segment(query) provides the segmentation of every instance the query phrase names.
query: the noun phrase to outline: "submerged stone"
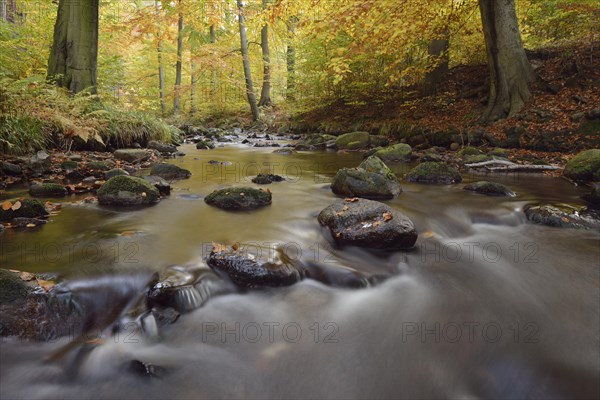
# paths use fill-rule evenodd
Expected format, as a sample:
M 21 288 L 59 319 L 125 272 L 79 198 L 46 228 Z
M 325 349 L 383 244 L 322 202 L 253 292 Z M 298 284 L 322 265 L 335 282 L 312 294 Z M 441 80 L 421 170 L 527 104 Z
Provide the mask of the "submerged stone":
M 281 182 L 285 180 L 284 178 L 278 175 L 270 174 L 260 174 L 258 175 L 252 179 L 252 182 L 258 184 L 270 184 L 274 182 Z

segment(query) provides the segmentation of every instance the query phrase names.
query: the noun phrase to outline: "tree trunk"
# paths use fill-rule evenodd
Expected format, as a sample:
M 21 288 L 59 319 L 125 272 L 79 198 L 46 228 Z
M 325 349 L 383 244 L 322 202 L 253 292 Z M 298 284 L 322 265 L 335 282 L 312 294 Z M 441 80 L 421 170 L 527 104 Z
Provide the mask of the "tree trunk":
M 439 84 L 444 80 L 449 68 L 449 59 L 448 54 L 449 40 L 447 32 L 442 34 L 442 39 L 433 39 L 428 46 L 428 53 L 436 63 L 432 70 L 427 72 L 424 84 L 423 93 L 426 97 L 435 93 Z
M 191 84 L 190 99 L 191 105 L 190 110 L 191 114 L 195 114 L 197 112 L 196 103 L 196 97 L 197 83 L 198 79 L 196 75 L 196 65 L 193 59 L 195 52 L 195 48 L 192 44 L 191 49 Z
M 7 10 L 7 0 L 0 0 L 0 14 L 3 21 L 7 21 L 7 15 L 8 17 Z
M 527 59 L 521 38 L 517 20 L 514 0 L 479 0 L 480 9 L 487 52 L 488 65 L 490 73 L 490 80 L 489 99 L 487 108 L 481 119 L 482 122 L 490 122 L 502 118 L 514 116 L 531 97 L 529 84 L 535 80 L 535 75 Z
M 259 111 L 256 100 L 252 81 L 250 64 L 249 59 L 248 46 L 246 34 L 245 18 L 242 0 L 237 0 L 237 3 L 239 15 L 239 27 L 240 33 L 241 51 L 243 59 L 243 65 L 245 78 L 247 97 L 251 109 L 253 121 L 257 121 L 259 117 Z
M 294 39 L 295 30 L 295 26 L 297 21 L 297 17 L 291 17 L 288 21 L 288 29 L 289 37 L 288 41 L 286 54 L 287 74 L 287 79 L 286 98 L 289 100 L 294 100 L 295 96 L 295 86 L 296 82 L 295 71 L 296 51 L 293 43 Z
M 211 84 L 211 95 L 214 96 L 216 95 L 217 75 L 217 70 L 216 66 L 213 65 L 212 77 Z M 216 35 L 214 25 L 211 25 L 209 29 L 210 39 L 210 43 L 215 45 L 216 41 Z
M 258 105 L 261 106 L 268 106 L 272 104 L 270 96 L 271 86 L 270 58 L 269 43 L 269 37 L 268 39 L 269 31 L 268 24 L 265 23 L 261 30 L 261 44 L 263 59 L 263 82 L 260 99 Z M 267 0 L 262 0 L 263 10 L 264 12 L 267 7 Z
M 180 93 L 182 77 L 182 63 L 183 41 L 183 14 L 179 12 L 178 27 L 177 54 L 176 71 L 176 75 L 174 93 L 174 113 L 176 116 L 179 112 L 180 104 Z
M 99 0 L 60 0 L 58 12 L 54 30 L 54 39 L 48 66 L 48 77 L 55 80 L 58 85 L 69 89 L 71 93 L 77 93 L 85 89 L 90 88 L 91 93 L 96 93 L 97 77 L 98 31 L 98 12 Z
M 166 110 L 165 96 L 164 81 L 164 70 L 162 60 L 162 43 L 160 27 L 161 22 L 160 15 L 160 9 L 158 4 L 158 0 L 155 0 L 155 5 L 158 22 L 157 35 L 157 53 L 158 57 L 159 77 L 159 94 L 161 106 L 161 112 L 164 117 Z

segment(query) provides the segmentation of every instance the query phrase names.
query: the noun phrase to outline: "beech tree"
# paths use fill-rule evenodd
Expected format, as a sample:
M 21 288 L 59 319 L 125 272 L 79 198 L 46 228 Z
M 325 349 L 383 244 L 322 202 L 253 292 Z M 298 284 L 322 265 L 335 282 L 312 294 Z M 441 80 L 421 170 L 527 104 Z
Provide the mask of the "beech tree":
M 503 118 L 512 116 L 517 113 L 531 97 L 529 84 L 535 80 L 535 75 L 526 56 L 518 25 L 514 0 L 479 0 L 479 5 L 482 21 L 487 53 L 487 57 L 490 76 L 489 99 L 487 108 L 482 117 L 482 122 L 488 122 Z
M 261 46 L 263 58 L 263 82 L 260 99 L 258 105 L 261 106 L 266 106 L 271 105 L 272 101 L 270 96 L 271 80 L 270 60 L 269 39 L 269 27 L 266 22 L 261 29 Z M 263 12 L 267 10 L 267 0 L 262 0 Z
M 69 89 L 71 93 L 77 93 L 89 88 L 92 93 L 96 93 L 97 79 L 99 8 L 99 0 L 60 0 L 54 31 L 54 38 L 48 65 L 48 77 L 56 81 L 58 85 Z
M 241 49 L 246 87 L 247 97 L 252 113 L 252 117 L 255 122 L 259 117 L 259 112 L 254 91 L 249 58 L 247 37 L 243 1 L 241 0 L 237 0 L 237 5 L 239 14 L 238 19 L 240 35 Z
M 176 73 L 175 85 L 174 92 L 174 114 L 178 114 L 180 106 L 180 95 L 182 76 L 182 67 L 183 45 L 183 30 L 184 26 L 183 19 L 183 13 L 179 11 L 178 18 L 178 29 L 177 50 Z

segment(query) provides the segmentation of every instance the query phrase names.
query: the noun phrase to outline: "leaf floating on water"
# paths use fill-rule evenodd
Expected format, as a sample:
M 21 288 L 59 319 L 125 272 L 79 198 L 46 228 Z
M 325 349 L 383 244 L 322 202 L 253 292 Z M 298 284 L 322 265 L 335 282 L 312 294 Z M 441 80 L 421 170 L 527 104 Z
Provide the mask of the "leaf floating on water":
M 11 208 L 14 212 L 15 211 L 21 208 L 22 204 L 20 201 L 16 201 L 12 206 Z
M 381 215 L 383 216 L 383 221 L 386 222 L 387 222 L 393 219 L 393 217 L 391 213 L 389 212 L 385 212 Z
M 2 208 L 5 212 L 6 211 L 12 208 L 12 203 L 9 201 L 4 201 L 6 202 L 2 203 Z
M 348 202 L 352 203 L 360 201 L 359 200 L 359 198 L 355 197 L 353 198 L 345 198 L 344 202 Z
M 34 278 L 35 280 L 35 275 L 31 273 L 22 271 L 20 271 L 19 274 L 19 278 L 24 281 L 32 281 Z

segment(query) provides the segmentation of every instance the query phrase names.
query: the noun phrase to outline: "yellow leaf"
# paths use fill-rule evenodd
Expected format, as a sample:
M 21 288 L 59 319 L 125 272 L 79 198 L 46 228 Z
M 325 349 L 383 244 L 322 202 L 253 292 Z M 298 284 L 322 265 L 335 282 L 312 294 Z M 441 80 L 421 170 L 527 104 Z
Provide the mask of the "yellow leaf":
M 12 206 L 11 208 L 14 212 L 15 211 L 21 208 L 22 204 L 20 201 L 16 201 Z
M 6 202 L 2 203 L 2 208 L 5 212 L 6 211 L 12 208 L 12 203 L 9 201 L 4 201 Z
M 27 228 L 31 228 L 36 227 L 36 225 L 32 223 L 30 223 L 26 225 Z

